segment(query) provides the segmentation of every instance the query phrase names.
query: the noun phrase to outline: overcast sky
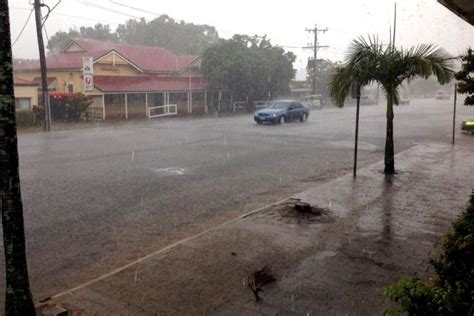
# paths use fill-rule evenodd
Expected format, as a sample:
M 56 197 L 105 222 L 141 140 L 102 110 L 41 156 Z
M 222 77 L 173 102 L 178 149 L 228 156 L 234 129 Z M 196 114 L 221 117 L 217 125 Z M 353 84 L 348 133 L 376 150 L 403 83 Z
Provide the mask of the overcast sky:
M 394 1 L 390 0 L 298 0 L 290 1 L 256 0 L 223 1 L 207 0 L 194 1 L 186 0 L 156 1 L 144 0 L 62 0 L 46 22 L 46 29 L 50 38 L 57 30 L 67 30 L 72 27 L 91 26 L 99 22 L 109 24 L 114 29 L 132 16 L 145 17 L 148 21 L 161 14 L 167 14 L 175 19 L 198 24 L 208 24 L 216 27 L 221 37 L 228 38 L 235 33 L 267 35 L 274 44 L 296 47 L 306 46 L 313 41 L 312 34 L 305 32 L 305 28 L 311 28 L 316 24 L 322 28 L 328 28 L 328 32 L 319 34 L 319 44 L 331 46 L 318 51 L 318 58 L 328 58 L 334 60 L 342 60 L 346 48 L 351 40 L 359 35 L 378 34 L 383 41 L 388 41 L 389 28 L 393 21 Z M 453 55 L 457 55 L 474 44 L 474 27 L 459 18 L 434 0 L 398 0 L 397 4 L 398 10 L 396 41 L 397 45 L 406 47 L 420 43 L 434 43 L 445 48 Z M 33 14 L 24 32 L 13 48 L 14 57 L 37 58 L 37 47 Z M 16 39 L 29 14 L 32 0 L 10 0 L 12 42 Z M 296 53 L 298 58 L 294 68 L 304 68 L 308 57 L 312 54 L 309 50 L 286 47 Z M 151 12 L 147 13 L 123 7 L 120 3 L 142 9 Z M 58 0 L 43 0 L 47 5 L 54 6 Z M 110 8 L 110 11 L 91 6 L 90 3 Z

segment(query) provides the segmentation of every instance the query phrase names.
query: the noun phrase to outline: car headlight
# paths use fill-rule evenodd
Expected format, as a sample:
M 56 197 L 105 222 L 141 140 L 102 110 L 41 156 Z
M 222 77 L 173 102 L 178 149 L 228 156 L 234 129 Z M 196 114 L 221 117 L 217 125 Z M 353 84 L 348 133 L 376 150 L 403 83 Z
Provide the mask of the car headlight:
M 276 117 L 276 114 L 274 113 L 273 112 L 272 117 Z

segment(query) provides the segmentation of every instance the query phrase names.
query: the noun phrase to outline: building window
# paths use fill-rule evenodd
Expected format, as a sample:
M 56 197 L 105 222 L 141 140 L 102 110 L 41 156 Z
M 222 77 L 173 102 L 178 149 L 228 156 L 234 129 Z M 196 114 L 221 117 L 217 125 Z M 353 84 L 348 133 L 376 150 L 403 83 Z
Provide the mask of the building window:
M 15 106 L 16 110 L 30 110 L 32 109 L 31 104 L 31 98 L 15 98 Z
M 74 87 L 72 83 L 68 83 L 67 86 L 67 93 L 73 93 Z

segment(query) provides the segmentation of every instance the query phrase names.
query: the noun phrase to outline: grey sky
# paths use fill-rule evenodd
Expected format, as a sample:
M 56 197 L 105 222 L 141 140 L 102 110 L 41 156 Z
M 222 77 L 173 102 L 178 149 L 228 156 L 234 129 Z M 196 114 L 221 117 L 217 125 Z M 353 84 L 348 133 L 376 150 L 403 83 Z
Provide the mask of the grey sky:
M 320 34 L 319 45 L 329 45 L 330 48 L 320 50 L 318 58 L 328 58 L 334 60 L 343 60 L 344 51 L 351 40 L 359 35 L 378 34 L 382 40 L 388 40 L 389 28 L 393 18 L 393 0 L 317 0 L 274 1 L 260 0 L 221 1 L 203 0 L 198 1 L 180 0 L 167 1 L 123 0 L 63 0 L 51 15 L 46 24 L 47 31 L 50 37 L 58 30 L 67 30 L 71 27 L 90 26 L 100 22 L 111 25 L 113 29 L 119 24 L 130 18 L 125 15 L 143 16 L 148 20 L 153 19 L 155 15 L 132 10 L 113 3 L 118 2 L 151 11 L 157 15 L 167 14 L 176 19 L 199 24 L 208 24 L 216 27 L 221 37 L 227 38 L 236 33 L 267 35 L 275 45 L 302 47 L 312 42 L 312 35 L 304 31 L 306 27 L 320 26 L 328 28 L 328 33 Z M 419 43 L 435 43 L 447 49 L 452 54 L 456 56 L 474 43 L 474 28 L 456 16 L 434 0 L 398 0 L 397 44 L 406 47 Z M 13 48 L 14 57 L 37 58 L 37 46 L 33 14 L 24 33 Z M 10 0 L 12 40 L 16 38 L 29 13 L 31 0 Z M 294 68 L 304 68 L 311 51 L 295 48 L 286 48 L 296 53 L 298 58 Z M 111 12 L 90 6 L 86 3 L 94 3 L 123 13 Z M 58 0 L 44 0 L 46 4 L 53 6 Z

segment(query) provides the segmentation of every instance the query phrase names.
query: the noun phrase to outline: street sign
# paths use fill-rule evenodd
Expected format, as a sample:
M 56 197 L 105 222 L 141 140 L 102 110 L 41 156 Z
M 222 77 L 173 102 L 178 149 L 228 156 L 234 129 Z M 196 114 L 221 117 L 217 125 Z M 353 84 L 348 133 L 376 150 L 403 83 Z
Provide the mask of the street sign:
M 361 86 L 357 82 L 353 82 L 351 86 L 351 94 L 352 98 L 356 99 L 356 98 L 360 97 Z
M 88 74 L 83 76 L 84 78 L 84 90 L 87 92 L 93 91 L 94 88 L 93 83 L 93 75 L 90 75 Z
M 84 90 L 85 92 L 89 92 L 93 91 L 94 88 L 93 83 L 93 57 L 83 57 L 83 70 Z
M 93 57 L 83 57 L 83 74 L 86 75 L 93 75 Z

